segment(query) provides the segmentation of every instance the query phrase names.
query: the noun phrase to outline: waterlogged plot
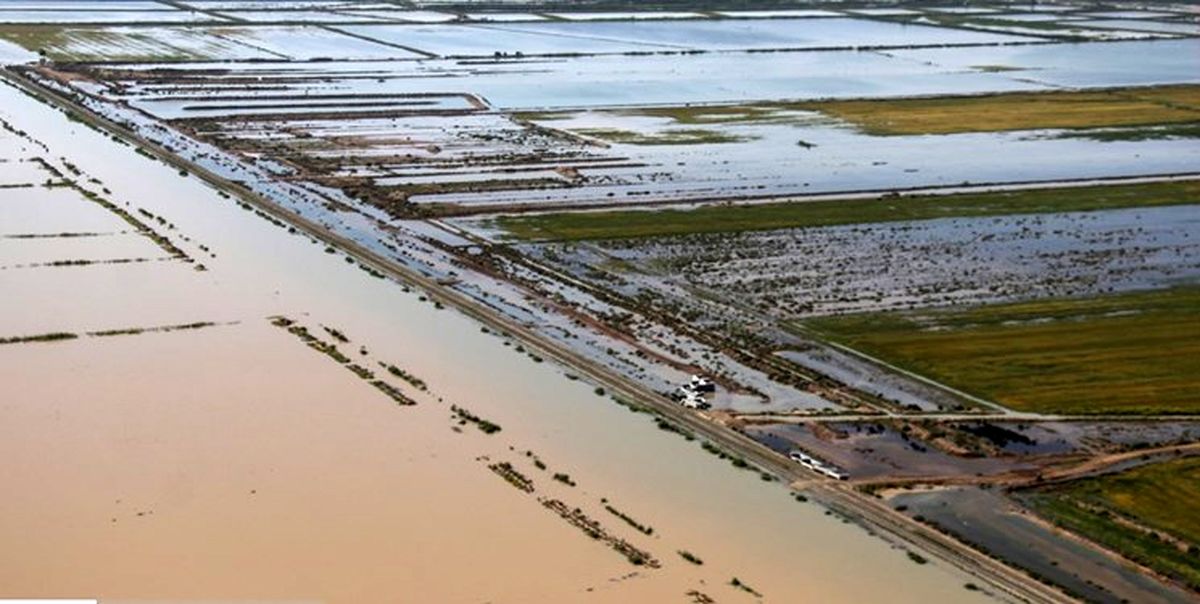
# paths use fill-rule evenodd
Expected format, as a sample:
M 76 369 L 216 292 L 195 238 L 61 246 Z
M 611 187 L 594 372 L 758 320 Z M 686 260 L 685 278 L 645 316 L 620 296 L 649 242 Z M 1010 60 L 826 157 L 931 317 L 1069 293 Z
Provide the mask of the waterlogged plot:
M 1200 278 L 1200 247 L 1195 206 L 977 218 L 948 218 L 923 221 L 660 238 L 615 240 L 599 243 L 621 278 L 655 287 L 666 286 L 672 276 L 680 276 L 693 286 L 782 320 L 810 316 L 1052 296 L 1079 295 L 1155 287 Z M 545 244 L 558 257 L 571 258 L 571 245 Z M 634 267 L 650 277 L 622 274 L 621 266 Z
M 652 42 L 640 42 L 559 36 L 504 29 L 499 26 L 445 25 L 357 25 L 338 27 L 343 31 L 368 38 L 441 56 L 447 56 L 544 55 L 606 54 L 653 50 L 670 50 L 673 46 Z
M 458 20 L 457 14 L 428 11 L 384 10 L 338 10 L 339 14 L 350 16 L 364 17 L 386 21 L 396 21 L 410 23 L 446 23 Z
M 590 244 L 519 244 L 515 249 L 573 277 L 679 317 L 712 333 L 737 334 L 748 323 L 783 350 L 780 356 L 908 409 L 956 409 L 968 398 L 880 374 L 879 368 L 827 347 L 797 346 L 791 336 L 811 337 L 790 325 L 796 318 L 859 311 L 938 306 L 1062 295 L 1084 295 L 1167 286 L 1200 278 L 1193 205 L 1143 210 L 1105 208 L 1184 203 L 1191 195 L 1183 191 L 1172 185 L 1131 186 L 1123 195 L 1096 186 L 1057 194 L 1054 190 L 853 202 L 836 200 L 775 206 L 717 207 L 692 211 L 614 213 L 606 231 L 607 213 L 584 212 L 524 218 L 501 224 L 521 234 L 523 223 L 544 223 L 543 233 L 563 239 L 591 239 Z M 722 229 L 776 229 L 737 235 L 720 235 Z M 759 326 L 777 323 L 788 335 L 772 335 Z M 790 223 L 815 225 L 805 229 L 780 229 Z M 737 411 L 754 413 L 754 406 L 732 406 Z M 771 409 L 785 409 L 773 395 Z M 1054 213 L 1072 208 L 1091 212 Z M 874 219 L 895 221 L 888 224 L 870 224 Z
M 188 128 L 230 150 L 250 154 L 270 152 L 273 158 L 320 185 L 336 188 L 394 214 L 404 214 L 411 195 L 463 190 L 478 191 L 566 187 L 578 178 L 581 167 L 616 161 L 594 154 L 586 144 L 526 128 L 501 115 L 459 109 L 453 121 L 437 115 L 416 115 L 409 117 L 363 117 L 355 119 L 310 119 L 281 122 L 269 119 L 243 121 L 189 122 Z
M 559 12 L 546 14 L 554 18 L 570 21 L 607 21 L 611 20 L 622 21 L 645 20 L 670 20 L 683 19 L 706 18 L 703 14 L 692 12 L 677 12 L 655 11 L 653 12 Z
M 817 20 L 806 19 L 714 20 L 676 22 L 632 22 L 576 23 L 547 22 L 517 26 L 504 26 L 505 30 L 578 38 L 582 40 L 598 39 L 640 44 L 666 45 L 701 50 L 774 49 L 856 48 L 879 48 L 939 45 L 991 44 L 1027 41 L 1025 38 L 859 19 L 830 18 Z
M 97 205 L 85 202 L 75 190 L 65 187 L 46 188 L 40 185 L 29 188 L 8 189 L 2 190 L 3 201 L 0 205 L 0 236 L 47 235 L 59 233 L 74 233 L 115 232 L 127 227 L 120 219 Z
M 544 111 L 462 118 L 488 106 L 511 104 L 506 85 L 545 75 L 543 69 L 576 60 L 464 66 L 447 62 L 367 62 L 344 67 L 258 63 L 233 69 L 218 64 L 192 64 L 178 71 L 138 65 L 92 72 L 106 88 L 92 88 L 162 118 L 177 120 L 189 131 L 252 156 L 301 163 L 289 172 L 385 207 L 389 211 L 448 212 L 564 206 L 634 204 L 862 191 L 882 191 L 1011 182 L 1016 174 L 1025 182 L 1191 172 L 1200 152 L 1192 142 L 1194 92 L 1190 87 L 1085 93 L 1030 94 L 926 100 L 789 103 L 578 111 Z M 805 69 L 854 69 L 862 79 L 837 81 L 811 72 L 788 80 L 789 85 L 821 84 L 825 95 L 851 95 L 855 89 L 891 84 L 888 93 L 917 92 L 945 78 L 991 89 L 1027 86 L 1005 69 L 979 67 L 960 72 L 937 72 L 936 68 L 871 53 L 704 55 L 688 60 L 706 79 L 668 86 L 667 57 L 622 58 L 627 70 L 601 74 L 614 85 L 597 89 L 597 78 L 579 80 L 589 93 L 639 95 L 644 88 L 616 83 L 639 66 L 663 79 L 656 92 L 692 101 L 709 90 L 729 95 L 728 87 L 703 88 L 706 81 L 748 63 L 804 74 Z M 326 119 L 307 139 L 288 131 L 308 129 L 304 116 Z M 558 81 L 520 90 L 520 94 L 553 93 Z M 448 154 L 463 145 L 471 149 L 471 162 Z M 1117 163 L 1103 161 L 1118 149 L 1130 160 Z M 251 116 L 254 122 L 222 124 L 220 119 Z M 393 118 L 383 122 L 356 122 L 366 116 Z M 574 104 L 570 93 L 555 97 L 555 102 Z M 1014 130 L 1003 134 L 975 133 L 993 129 Z M 431 83 L 447 93 L 428 93 Z
M 1122 41 L 1099 44 L 1061 44 L 1028 46 L 986 47 L 973 50 L 969 53 L 932 49 L 896 50 L 888 53 L 898 58 L 930 63 L 944 68 L 966 69 L 980 64 L 1025 70 L 1015 76 L 1056 87 L 1139 86 L 1157 84 L 1194 83 L 1196 79 L 1195 58 L 1200 51 L 1200 39 L 1181 40 Z
M 51 267 L 89 266 L 95 264 L 109 264 L 165 261 L 172 258 L 140 234 L 126 230 L 90 232 L 27 233 L 14 235 L 0 234 L 0 270 Z
M 731 18 L 747 18 L 751 19 L 762 18 L 801 18 L 824 17 L 841 17 L 845 15 L 839 12 L 815 9 L 780 9 L 778 10 L 755 10 L 721 11 L 714 13 L 722 17 Z
M 346 0 L 187 0 L 183 5 L 202 10 L 268 10 L 287 11 L 313 9 L 328 9 L 348 7 L 352 7 L 360 3 Z
M 166 27 L 67 27 L 52 29 L 24 29 L 8 28 L 0 29 L 0 37 L 20 45 L 30 50 L 43 53 L 51 59 L 63 61 L 123 61 L 279 59 L 282 55 L 198 28 Z
M 214 35 L 234 40 L 244 45 L 259 49 L 278 57 L 284 57 L 302 61 L 318 59 L 339 60 L 356 60 L 416 58 L 422 55 L 401 49 L 364 40 L 313 26 L 264 26 L 258 27 L 223 28 L 210 30 Z
M 213 88 L 227 80 L 249 89 L 321 88 L 356 93 L 400 93 L 463 92 L 486 98 L 490 106 L 510 110 L 599 106 L 627 106 L 843 97 L 880 97 L 1043 89 L 1043 85 L 1006 73 L 981 71 L 894 58 L 878 53 L 836 51 L 816 53 L 707 53 L 689 56 L 682 62 L 678 56 L 608 56 L 508 59 L 498 62 L 472 61 L 368 62 L 349 65 L 314 65 L 279 63 L 236 65 L 197 63 L 171 66 L 182 71 L 178 81 L 181 90 L 202 84 L 187 73 L 213 78 L 209 83 Z M 153 89 L 158 96 L 174 92 L 164 74 L 145 74 L 134 72 L 127 75 L 139 79 L 150 76 L 164 81 Z M 381 31 L 425 29 L 421 26 L 384 26 Z M 134 87 L 121 95 L 139 95 L 141 87 Z M 129 66 L 139 71 L 154 69 L 153 65 Z M 743 74 L 733 81 L 729 73 Z M 433 26 L 440 30 L 456 26 Z
M 466 18 L 470 21 L 485 22 L 517 22 L 540 21 L 547 18 L 543 15 L 532 13 L 504 12 L 483 12 L 473 13 L 464 13 Z
M 1105 19 L 1103 20 L 1086 20 L 1077 22 L 1079 26 L 1107 29 L 1176 34 L 1195 36 L 1200 35 L 1200 23 L 1192 22 L 1174 22 L 1146 21 L 1131 19 Z
M 7 11 L 154 11 L 173 10 L 173 7 L 164 3 L 152 0 L 36 0 L 31 1 L 9 0 L 0 5 L 0 12 Z
M 141 11 L 101 10 L 86 11 L 68 10 L 8 11 L 0 10 L 0 24 L 42 24 L 65 23 L 113 23 L 132 24 L 155 23 L 183 23 L 225 21 L 223 18 L 202 12 L 174 10 Z
M 311 24 L 336 23 L 366 23 L 385 22 L 381 19 L 362 15 L 340 13 L 332 11 L 306 10 L 258 10 L 244 11 L 222 10 L 217 13 L 230 21 L 252 23 Z

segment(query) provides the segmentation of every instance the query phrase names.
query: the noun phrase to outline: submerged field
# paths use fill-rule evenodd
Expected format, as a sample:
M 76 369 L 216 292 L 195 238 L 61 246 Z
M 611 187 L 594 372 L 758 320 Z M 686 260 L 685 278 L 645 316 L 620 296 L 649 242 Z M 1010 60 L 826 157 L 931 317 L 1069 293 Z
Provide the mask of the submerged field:
M 686 210 L 555 213 L 500 217 L 495 222 L 511 236 L 520 239 L 571 241 L 665 236 L 704 233 L 722 233 L 945 218 L 1032 213 L 1093 211 L 1119 208 L 1193 204 L 1200 200 L 1200 180 L 1126 185 L 1058 188 L 967 194 L 731 206 L 715 205 Z
M 1023 497 L 1037 512 L 1057 524 L 1091 539 L 1157 571 L 1182 581 L 1194 590 L 1200 590 L 1200 567 L 1197 563 L 1197 553 L 1200 549 L 1200 516 L 1195 515 L 1194 504 L 1200 496 L 1200 458 L 1191 457 L 1148 465 L 1117 474 L 1086 479 L 1033 492 Z
M 1069 413 L 1194 413 L 1200 411 L 1200 378 L 1195 361 L 1200 357 L 1200 327 L 1195 311 L 1200 305 L 1200 287 L 1181 287 L 1167 290 L 1077 299 L 1048 300 L 968 308 L 885 314 L 870 314 L 805 320 L 804 329 L 951 386 L 1022 411 Z

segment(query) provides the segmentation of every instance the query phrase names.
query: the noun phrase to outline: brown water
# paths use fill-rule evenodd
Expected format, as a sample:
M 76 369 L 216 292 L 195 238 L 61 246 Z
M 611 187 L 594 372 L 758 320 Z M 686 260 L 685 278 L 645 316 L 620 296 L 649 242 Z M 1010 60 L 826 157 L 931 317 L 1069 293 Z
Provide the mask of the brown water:
M 199 273 L 182 261 L 0 270 L 0 336 L 158 326 L 200 321 L 237 322 L 206 329 L 0 346 L 0 596 L 81 596 L 120 600 L 241 600 L 367 602 L 684 601 L 693 588 L 724 602 L 755 600 L 727 584 L 734 576 L 779 602 L 890 601 L 967 601 L 983 597 L 961 588 L 969 579 L 937 565 L 915 566 L 902 552 L 812 505 L 794 502 L 783 487 L 732 467 L 593 392 L 549 363 L 536 363 L 453 310 L 440 310 L 394 284 L 372 278 L 317 244 L 258 219 L 192 178 L 150 161 L 8 88 L 0 88 L 0 113 L 112 189 L 114 198 L 163 217 L 179 228 L 165 234 L 210 269 Z M 351 373 L 266 321 L 276 314 L 336 327 L 354 340 L 341 348 L 355 358 L 364 345 L 371 360 L 394 363 L 427 381 L 436 397 L 421 397 L 417 407 L 398 407 Z M 538 504 L 536 496 L 560 498 L 663 561 L 660 569 L 638 568 Z M 19 233 L 119 228 L 81 199 L 55 199 L 22 216 Z M 94 245 L 84 243 L 20 245 L 26 240 L 4 239 L 0 265 L 61 253 L 104 256 L 114 252 Z M 523 494 L 486 469 L 487 461 L 510 461 L 536 482 L 537 494 Z M 470 427 L 453 432 L 449 404 L 458 404 L 504 427 L 490 437 Z M 601 498 L 656 531 L 642 536 L 604 510 Z M 552 472 L 567 472 L 579 485 L 572 488 L 549 479 Z M 704 560 L 702 567 L 684 562 L 676 550 L 689 550 Z M 522 455 L 532 449 L 550 468 L 544 473 Z M 6 210 L 0 201 L 0 236 L 9 232 Z

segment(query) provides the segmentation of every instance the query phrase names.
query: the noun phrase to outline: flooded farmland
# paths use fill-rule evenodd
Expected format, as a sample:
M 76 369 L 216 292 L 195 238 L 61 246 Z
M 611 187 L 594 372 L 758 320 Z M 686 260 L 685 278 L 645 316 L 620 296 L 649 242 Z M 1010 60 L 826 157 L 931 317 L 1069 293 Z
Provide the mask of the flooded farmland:
M 1200 87 L 1194 15 L 1179 6 L 782 4 L 695 5 L 211 0 L 25 0 L 0 4 L 0 414 L 0 545 L 0 595 L 99 597 L 102 602 L 193 601 L 683 602 L 1182 601 L 1195 597 L 1193 529 L 1100 494 L 1130 474 L 1169 493 L 1191 492 L 1163 463 L 1200 454 L 1191 354 L 1195 348 Z
M 63 157 L 110 191 L 112 199 L 163 218 L 183 249 L 204 256 L 205 272 L 183 262 L 47 267 L 0 271 L 4 296 L 3 335 L 70 332 L 79 339 L 2 345 L 3 382 L 12 393 L 1 406 L 7 489 L 0 540 L 26 545 L 0 563 L 3 590 L 33 595 L 92 593 L 112 601 L 168 598 L 371 600 L 402 585 L 406 594 L 445 601 L 552 599 L 556 601 L 677 598 L 692 590 L 738 597 L 728 582 L 735 575 L 771 599 L 870 597 L 902 574 L 913 598 L 969 596 L 953 573 L 937 567 L 916 568 L 902 553 L 810 505 L 797 504 L 779 487 L 716 460 L 682 438 L 659 437 L 653 423 L 564 378 L 560 370 L 532 361 L 467 319 L 363 272 L 317 245 L 255 216 L 193 179 L 145 158 L 5 87 L 3 118 L 48 145 L 48 157 Z M 321 325 L 353 338 L 344 353 L 383 376 L 378 363 L 394 364 L 429 384 L 427 393 L 397 379 L 391 383 L 418 403 L 403 407 L 268 321 L 271 316 L 295 317 L 328 340 Z M 119 231 L 130 226 L 117 218 L 67 211 L 3 222 L 6 247 L 23 235 Z M 541 506 L 537 498 L 562 499 L 661 561 L 661 569 L 634 565 Z M 526 495 L 498 478 L 487 465 L 508 462 L 535 481 L 537 495 Z M 837 579 L 864 555 L 877 558 L 875 578 L 849 588 Z M 452 403 L 504 427 L 491 436 L 452 421 Z M 795 549 L 794 543 L 833 538 L 848 545 L 838 557 Z M 99 261 L 108 250 L 63 237 L 61 253 Z M 74 203 L 81 211 L 93 207 L 79 195 L 57 201 L 32 187 L 29 203 Z M 654 528 L 654 536 L 641 535 L 607 510 L 602 502 Z M 536 468 L 532 459 L 569 474 L 578 487 L 566 487 Z M 678 558 L 683 548 L 704 559 L 701 567 Z M 161 326 L 213 323 L 202 328 L 158 331 Z M 779 523 L 746 522 L 768 511 Z M 125 235 L 95 235 L 115 245 Z M 105 338 L 87 332 L 130 330 Z M 145 573 L 172 559 L 169 571 Z M 463 373 L 489 376 L 482 380 L 462 380 Z M 33 147 L 9 136 L 5 145 Z

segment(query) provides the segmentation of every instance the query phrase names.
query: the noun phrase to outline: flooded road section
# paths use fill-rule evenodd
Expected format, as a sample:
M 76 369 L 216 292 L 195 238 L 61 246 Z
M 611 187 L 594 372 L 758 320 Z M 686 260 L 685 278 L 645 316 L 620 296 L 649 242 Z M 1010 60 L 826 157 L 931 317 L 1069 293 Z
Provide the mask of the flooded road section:
M 962 588 L 970 579 L 937 565 L 915 565 L 902 551 L 788 494 L 785 488 L 708 454 L 697 443 L 658 429 L 648 416 L 631 412 L 457 312 L 436 306 L 417 291 L 370 274 L 335 250 L 256 216 L 197 180 L 155 162 L 9 87 L 0 88 L 0 117 L 30 137 L 3 132 L 0 170 L 22 176 L 0 192 L 0 439 L 0 593 L 42 597 L 102 597 L 105 602 L 163 600 L 531 602 L 536 601 L 851 601 L 969 601 L 987 597 Z

